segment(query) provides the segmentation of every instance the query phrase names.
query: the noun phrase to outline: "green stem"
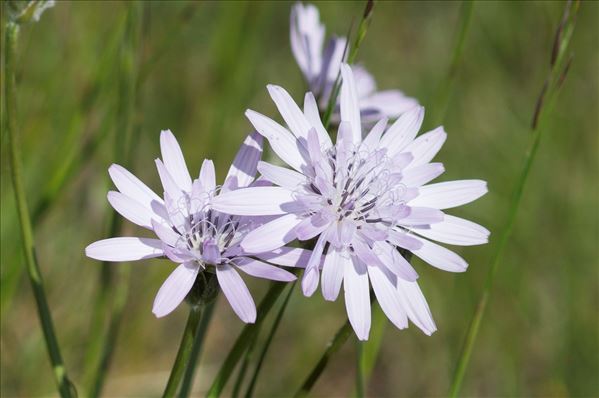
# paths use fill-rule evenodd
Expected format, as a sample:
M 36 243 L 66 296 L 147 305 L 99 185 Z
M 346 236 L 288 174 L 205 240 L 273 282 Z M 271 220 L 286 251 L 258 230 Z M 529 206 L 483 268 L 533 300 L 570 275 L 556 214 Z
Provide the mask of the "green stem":
M 242 361 L 238 374 L 237 379 L 235 383 L 233 388 L 232 397 L 235 398 L 239 397 L 239 393 L 244 380 L 250 362 L 253 356 L 259 332 L 259 331 L 255 333 L 253 338 L 249 344 Z
M 186 368 L 179 394 L 179 398 L 184 398 L 188 397 L 192 389 L 196 365 L 201 354 L 207 329 L 213 314 L 216 300 L 206 305 L 204 309 L 201 321 L 195 338 L 189 362 Z
M 275 302 L 282 292 L 286 285 L 285 283 L 273 282 L 271 286 L 260 303 L 257 309 L 257 319 L 255 323 L 245 325 L 241 333 L 226 357 L 209 390 L 206 394 L 207 397 L 219 397 L 224 387 L 241 357 L 245 352 L 249 344 L 259 330 L 260 326 L 272 308 Z M 297 275 L 300 271 L 296 269 L 292 271 Z
M 460 14 L 458 25 L 458 31 L 454 47 L 452 52 L 451 61 L 446 78 L 441 83 L 437 91 L 432 108 L 435 116 L 430 119 L 435 126 L 443 123 L 445 118 L 451 93 L 457 76 L 457 72 L 461 63 L 464 46 L 468 31 L 471 25 L 473 10 L 475 2 L 472 0 L 464 0 L 461 5 Z
M 352 333 L 352 328 L 350 323 L 347 320 L 342 327 L 337 332 L 327 347 L 327 348 L 306 379 L 294 396 L 295 397 L 306 397 L 312 388 L 323 372 L 332 356 L 342 347 Z
M 291 286 L 279 311 L 274 321 L 268 336 L 263 346 L 257 363 L 249 385 L 246 392 L 245 397 L 248 398 L 253 396 L 253 392 L 261 369 L 268 350 L 280 323 L 294 289 L 296 282 L 294 282 Z
M 27 200 L 22 178 L 18 138 L 16 99 L 17 94 L 16 90 L 15 71 L 16 49 L 18 38 L 19 27 L 16 23 L 8 21 L 5 25 L 5 81 L 6 127 L 8 132 L 10 167 L 15 198 L 21 231 L 26 267 L 36 302 L 38 314 L 41 324 L 55 379 L 61 397 L 71 397 L 76 395 L 75 388 L 69 380 L 66 371 L 60 351 L 44 289 L 43 282 L 36 256 L 34 238 L 27 205 Z
M 363 360 L 364 354 L 364 342 L 357 340 L 356 343 L 356 396 L 359 398 L 363 398 L 365 395 L 365 372 Z
M 454 398 L 458 396 L 465 373 L 469 363 L 475 342 L 479 332 L 482 320 L 489 302 L 495 276 L 512 233 L 518 211 L 529 174 L 538 151 L 542 134 L 547 126 L 548 118 L 555 106 L 558 94 L 570 64 L 572 58 L 566 59 L 566 53 L 575 23 L 578 4 L 577 2 L 574 11 L 570 15 L 571 1 L 565 5 L 563 21 L 558 28 L 554 45 L 554 53 L 559 54 L 552 57 L 549 74 L 538 98 L 531 129 L 532 133 L 530 142 L 524 158 L 522 170 L 515 185 L 513 195 L 508 212 L 506 224 L 500 236 L 498 245 L 493 255 L 485 284 L 474 315 L 471 321 L 462 350 L 460 354 L 450 389 L 449 395 Z
M 180 345 L 177 354 L 174 365 L 173 366 L 164 392 L 162 397 L 174 397 L 182 378 L 186 367 L 192 354 L 194 341 L 197 334 L 199 324 L 201 319 L 202 311 L 202 305 L 190 305 L 190 312 Z
M 100 271 L 100 288 L 94 305 L 92 321 L 92 337 L 86 363 L 88 372 L 86 380 L 90 397 L 94 398 L 100 395 L 114 351 L 116 340 L 128 294 L 130 265 L 122 263 L 119 268 L 120 275 L 116 279 L 116 287 L 113 272 L 114 265 L 103 261 Z M 114 144 L 114 156 L 117 163 L 128 163 L 133 154 L 130 145 L 138 131 L 134 126 L 134 115 L 136 107 L 138 84 L 138 70 L 137 53 L 141 29 L 141 2 L 130 2 L 120 52 L 118 91 L 116 126 L 117 133 Z M 110 221 L 109 236 L 114 236 L 118 234 L 121 228 L 122 220 L 116 213 L 112 211 Z M 108 320 L 106 330 L 104 326 L 106 316 Z

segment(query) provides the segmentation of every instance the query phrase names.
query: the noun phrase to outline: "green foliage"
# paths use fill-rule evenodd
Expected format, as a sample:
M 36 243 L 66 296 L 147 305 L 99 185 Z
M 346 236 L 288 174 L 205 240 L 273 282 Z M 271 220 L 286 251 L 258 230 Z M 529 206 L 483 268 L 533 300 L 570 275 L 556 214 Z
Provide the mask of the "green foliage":
M 553 111 L 548 117 L 535 163 L 532 167 L 510 241 L 494 281 L 494 288 L 461 391 L 464 396 L 599 396 L 597 289 L 597 149 L 599 77 L 597 3 L 583 2 L 569 47 L 576 54 Z M 117 54 L 122 45 L 128 3 L 59 2 L 37 22 L 22 26 L 17 57 L 18 116 L 24 189 L 32 212 L 49 197 L 43 216 L 33 218 L 36 249 L 57 334 L 70 379 L 82 384 L 86 350 L 91 332 L 90 313 L 97 293 L 100 263 L 83 257 L 86 244 L 106 236 L 111 210 L 106 200 L 108 166 L 116 161 L 112 141 L 123 132 L 119 128 L 120 87 Z M 439 179 L 480 178 L 489 181 L 490 193 L 482 200 L 453 212 L 487 226 L 492 232 L 490 245 L 456 249 L 471 264 L 468 272 L 455 276 L 414 261 L 439 330 L 429 338 L 413 327 L 401 332 L 388 324 L 368 383 L 367 396 L 441 396 L 447 394 L 462 341 L 484 284 L 490 258 L 506 219 L 511 196 L 530 137 L 530 118 L 547 73 L 549 53 L 564 4 L 559 2 L 478 2 L 473 10 L 444 122 L 449 139 L 438 157 L 448 171 Z M 152 160 L 159 155 L 159 130 L 170 127 L 182 144 L 190 169 L 197 171 L 204 157 L 216 160 L 218 178 L 222 180 L 242 138 L 252 129 L 242 114 L 247 107 L 278 118 L 264 86 L 269 83 L 284 85 L 296 99 L 302 99 L 305 88 L 289 47 L 288 22 L 291 3 L 146 2 L 139 46 L 139 100 L 131 122 L 139 127 L 128 166 L 154 189 L 160 185 Z M 373 72 L 380 89 L 399 88 L 427 106 L 427 117 L 438 114 L 432 102 L 448 72 L 461 11 L 458 2 L 378 2 L 356 60 Z M 1 396 L 51 395 L 56 391 L 28 282 L 15 272 L 25 265 L 10 175 L 7 135 L 3 126 L 0 175 L 1 291 Z M 185 324 L 186 306 L 161 320 L 151 314 L 151 301 L 173 265 L 167 261 L 150 260 L 131 264 L 131 284 L 104 390 L 104 395 L 158 396 L 164 389 Z M 296 288 L 261 369 L 255 396 L 279 396 L 295 392 L 322 354 L 323 348 L 346 319 L 343 302 L 325 303 L 318 293 L 307 301 Z M 243 327 L 225 301 L 218 301 L 204 344 L 191 396 L 203 396 Z M 349 396 L 355 388 L 355 345 L 344 344 L 313 388 L 314 396 Z M 352 17 L 361 15 L 365 3 L 319 2 L 328 33 L 346 34 Z M 247 280 L 258 303 L 269 285 Z M 145 233 L 125 221 L 122 235 Z M 221 394 L 230 395 L 232 381 Z

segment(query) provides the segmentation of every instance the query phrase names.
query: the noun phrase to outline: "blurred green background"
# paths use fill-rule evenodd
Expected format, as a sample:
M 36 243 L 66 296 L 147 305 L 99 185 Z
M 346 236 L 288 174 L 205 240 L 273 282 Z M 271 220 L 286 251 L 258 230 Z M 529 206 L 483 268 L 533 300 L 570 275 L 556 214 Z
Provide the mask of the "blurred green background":
M 306 89 L 288 45 L 290 2 L 142 2 L 138 41 L 131 29 L 128 2 L 61 2 L 21 30 L 17 64 L 18 102 L 22 155 L 30 210 L 39 210 L 34 226 L 38 252 L 52 313 L 68 371 L 78 386 L 83 379 L 86 351 L 90 344 L 92 308 L 99 287 L 101 263 L 85 258 L 83 248 L 91 242 L 107 236 L 111 210 L 104 196 L 111 187 L 106 168 L 120 156 L 114 148 L 126 128 L 132 128 L 134 139 L 125 165 L 155 189 L 160 185 L 152 160 L 159 156 L 159 130 L 170 128 L 180 140 L 192 175 L 204 158 L 214 158 L 221 181 L 250 124 L 242 114 L 247 107 L 278 118 L 265 88 L 269 82 L 285 86 L 298 101 Z M 582 2 L 572 44 L 575 59 L 542 142 L 519 213 L 515 230 L 496 278 L 494 291 L 462 390 L 462 396 L 599 397 L 598 190 L 599 3 Z M 374 396 L 446 396 L 462 341 L 478 300 L 530 136 L 529 126 L 538 93 L 548 71 L 553 36 L 563 9 L 563 2 L 477 2 L 444 124 L 449 137 L 438 158 L 448 170 L 440 179 L 482 178 L 488 181 L 490 192 L 480 201 L 452 212 L 487 226 L 492 232 L 490 245 L 455 249 L 471 264 L 466 274 L 445 273 L 414 260 L 439 330 L 430 338 L 413 326 L 401 332 L 388 324 L 367 394 Z M 358 58 L 375 76 L 380 88 L 399 88 L 428 107 L 425 122 L 430 128 L 435 92 L 447 74 L 459 16 L 460 2 L 379 2 Z M 3 133 L 1 180 L 1 396 L 47 396 L 56 394 L 30 288 L 26 277 Z M 187 315 L 183 306 L 166 318 L 156 319 L 151 312 L 152 299 L 173 265 L 164 260 L 138 262 L 131 265 L 130 289 L 115 353 L 104 392 L 106 396 L 160 396 L 174 358 Z M 266 361 L 256 395 L 283 396 L 296 390 L 346 316 L 342 300 L 325 304 L 319 293 L 307 301 L 296 289 Z M 197 373 L 194 393 L 202 396 L 243 324 L 220 297 Z M 318 396 L 348 396 L 354 389 L 354 344 L 350 340 L 333 360 L 312 393 Z M 317 2 L 328 33 L 346 34 L 352 19 L 361 17 L 363 2 Z M 257 302 L 267 288 L 266 282 L 249 284 Z M 141 232 L 125 221 L 122 235 Z M 61 175 L 69 176 L 67 185 L 57 186 Z

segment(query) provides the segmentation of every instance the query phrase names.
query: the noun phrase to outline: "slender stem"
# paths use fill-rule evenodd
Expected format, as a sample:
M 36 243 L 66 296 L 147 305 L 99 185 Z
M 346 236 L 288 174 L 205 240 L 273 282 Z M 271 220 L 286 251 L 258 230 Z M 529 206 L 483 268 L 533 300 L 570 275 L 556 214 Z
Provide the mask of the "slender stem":
M 337 332 L 333 338 L 329 343 L 325 351 L 310 373 L 294 396 L 295 397 L 305 397 L 312 388 L 323 372 L 332 356 L 342 347 L 352 333 L 352 328 L 350 323 L 347 320 Z
M 296 284 L 295 281 L 290 287 L 283 303 L 274 321 L 269 334 L 263 346 L 257 363 L 249 385 L 246 392 L 245 397 L 248 398 L 253 396 L 253 392 L 261 369 L 268 350 L 280 323 Z
M 183 335 L 177 354 L 174 365 L 173 366 L 164 392 L 162 397 L 174 397 L 183 376 L 187 363 L 188 363 L 192 353 L 194 341 L 197 334 L 199 324 L 201 319 L 202 311 L 202 306 L 198 305 L 190 305 L 190 311 Z
M 43 282 L 36 256 L 32 226 L 30 221 L 25 190 L 23 185 L 18 138 L 16 99 L 17 94 L 15 76 L 16 47 L 18 39 L 19 25 L 8 20 L 5 24 L 5 78 L 6 128 L 8 132 L 10 167 L 13 186 L 19 221 L 27 271 L 36 302 L 38 314 L 41 324 L 55 379 L 61 397 L 71 397 L 76 395 L 75 388 L 69 380 L 60 351 L 44 289 Z
M 475 1 L 471 0 L 464 0 L 461 5 L 460 14 L 458 25 L 458 31 L 454 47 L 452 53 L 451 60 L 446 77 L 441 83 L 437 91 L 433 105 L 433 111 L 435 116 L 431 119 L 435 126 L 443 122 L 446 114 L 451 93 L 461 61 L 466 37 L 471 24 Z
M 202 318 L 195 337 L 189 362 L 186 368 L 179 394 L 179 398 L 184 398 L 188 397 L 192 389 L 193 385 L 195 370 L 198 360 L 201 354 L 207 329 L 213 314 L 216 301 L 213 301 L 206 305 L 203 311 Z
M 571 62 L 571 57 L 566 59 L 566 53 L 571 35 L 575 24 L 578 1 L 571 15 L 571 8 L 572 2 L 568 2 L 565 7 L 563 17 L 556 34 L 551 61 L 549 74 L 538 98 L 531 127 L 532 132 L 530 142 L 524 158 L 522 170 L 516 182 L 512 199 L 510 203 L 506 224 L 500 236 L 498 245 L 493 255 L 483 290 L 467 332 L 466 338 L 457 364 L 450 390 L 450 397 L 457 397 L 479 332 L 482 320 L 489 302 L 495 276 L 512 232 L 526 183 L 539 148 L 541 137 L 547 125 L 548 118 L 555 106 L 558 94 Z
M 273 282 L 271 286 L 258 306 L 257 311 L 257 321 L 253 324 L 247 324 L 243 329 L 227 356 L 215 378 L 212 385 L 206 395 L 208 397 L 218 397 L 221 393 L 241 357 L 245 352 L 250 342 L 258 331 L 262 323 L 272 308 L 276 300 L 280 296 L 286 285 L 285 283 Z M 296 269 L 292 271 L 297 275 L 300 271 Z
M 239 370 L 238 375 L 233 388 L 232 397 L 235 398 L 239 397 L 239 393 L 245 377 L 249 364 L 253 356 L 256 346 L 259 330 L 254 336 L 247 348 L 244 356 Z
M 119 274 L 117 278 L 113 275 L 114 264 L 103 262 L 100 271 L 100 287 L 93 311 L 92 336 L 90 347 L 87 357 L 88 372 L 86 379 L 90 397 L 94 398 L 100 395 L 109 368 L 128 295 L 130 266 L 126 264 L 119 265 Z M 115 138 L 114 147 L 114 155 L 116 163 L 125 163 L 132 158 L 131 143 L 138 130 L 134 128 L 134 115 L 136 106 L 138 85 L 137 80 L 138 72 L 137 53 L 141 29 L 141 2 L 130 2 L 120 51 L 116 129 L 118 133 Z M 109 236 L 117 235 L 121 228 L 122 220 L 116 213 L 112 211 L 110 221 Z M 104 320 L 108 316 L 107 329 L 104 328 Z
M 366 385 L 365 376 L 365 371 L 363 362 L 364 352 L 364 342 L 357 340 L 356 343 L 356 396 L 359 398 L 363 398 L 365 395 L 365 383 Z

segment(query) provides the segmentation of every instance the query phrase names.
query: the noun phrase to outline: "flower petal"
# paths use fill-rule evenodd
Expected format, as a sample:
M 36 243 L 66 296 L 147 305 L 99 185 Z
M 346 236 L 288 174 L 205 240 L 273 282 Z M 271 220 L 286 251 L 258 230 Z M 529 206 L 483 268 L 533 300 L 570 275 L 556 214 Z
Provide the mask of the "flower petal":
M 163 255 L 162 244 L 160 240 L 156 239 L 132 237 L 116 237 L 97 241 L 87 246 L 85 250 L 86 256 L 98 260 L 119 262 L 122 261 L 132 261 L 151 258 L 158 257 Z
M 351 265 L 352 261 L 348 251 L 340 248 L 329 246 L 328 252 L 325 258 L 321 280 L 322 286 L 322 293 L 325 300 L 334 301 L 337 299 L 343 279 L 343 277 L 347 264 Z
M 186 164 L 180 147 L 175 137 L 170 130 L 162 130 L 160 137 L 160 142 L 162 159 L 166 168 L 180 189 L 184 191 L 190 191 L 191 189 L 192 180 Z
M 455 180 L 457 181 L 442 182 L 423 186 L 418 189 L 419 193 L 417 197 L 408 202 L 409 207 L 416 206 L 443 209 L 451 208 L 463 205 L 471 202 L 481 197 L 488 191 L 486 182 L 481 180 Z
M 444 167 L 442 163 L 427 163 L 414 167 L 408 168 L 402 172 L 402 183 L 409 187 L 418 187 L 427 183 L 431 181 L 440 175 L 445 171 Z
M 407 96 L 399 90 L 386 90 L 382 91 L 379 91 L 365 97 L 360 97 L 360 105 L 362 114 L 376 112 L 376 117 L 379 118 L 384 116 L 389 118 L 394 119 L 406 112 L 418 106 L 419 104 L 417 100 Z
M 230 214 L 253 216 L 280 215 L 285 214 L 294 209 L 295 200 L 293 192 L 285 188 L 279 187 L 249 187 L 220 194 L 212 200 L 212 209 Z
M 304 114 L 310 125 L 315 128 L 318 135 L 319 141 L 325 150 L 332 147 L 332 142 L 330 136 L 326 130 L 321 120 L 318 108 L 316 101 L 312 92 L 308 92 L 305 94 L 304 105 Z
M 412 251 L 412 253 L 434 267 L 451 272 L 465 272 L 468 266 L 465 260 L 455 253 L 444 247 L 431 242 L 425 239 L 414 237 L 424 243 L 420 249 Z
M 256 260 L 248 258 L 238 258 L 234 261 L 237 268 L 246 273 L 255 277 L 278 281 L 288 282 L 296 280 L 296 276 L 293 274 L 281 268 Z
M 264 178 L 276 185 L 292 190 L 297 189 L 298 186 L 305 184 L 307 180 L 305 176 L 293 170 L 278 166 L 273 165 L 262 161 L 258 162 L 258 170 Z
M 466 246 L 483 244 L 487 243 L 490 232 L 482 226 L 467 220 L 449 215 L 445 215 L 443 222 L 433 224 L 426 226 L 413 228 L 412 231 L 420 235 L 433 240 L 448 244 Z
M 293 230 L 302 220 L 294 214 L 288 214 L 262 225 L 247 234 L 241 243 L 241 246 L 246 253 L 261 253 L 280 248 L 282 246 L 293 240 L 296 236 Z
M 252 183 L 256 175 L 257 165 L 261 158 L 262 154 L 262 136 L 255 132 L 247 136 L 241 146 L 227 174 L 223 188 L 232 189 L 247 187 Z
M 319 237 L 315 245 L 311 256 L 305 269 L 301 284 L 304 295 L 308 297 L 312 295 L 318 286 L 319 272 L 324 247 L 327 241 L 327 234 L 323 232 Z
M 408 167 L 415 167 L 430 162 L 442 147 L 447 137 L 447 135 L 442 126 L 431 131 L 421 135 L 408 145 L 403 151 L 413 153 L 414 159 Z
M 354 144 L 361 142 L 362 138 L 359 102 L 354 77 L 350 66 L 346 64 L 341 64 L 342 83 L 340 97 L 340 111 L 341 121 L 349 122 L 351 129 Z
M 290 20 L 290 37 L 292 52 L 298 64 L 304 75 L 310 82 L 320 70 L 321 58 L 325 32 L 325 27 L 320 23 L 318 10 L 314 5 L 297 2 L 292 8 Z
M 429 336 L 436 331 L 436 326 L 425 298 L 421 291 L 417 282 L 409 282 L 397 277 L 395 282 L 399 296 L 398 296 L 402 302 L 402 306 L 407 314 L 410 320 L 426 334 Z
M 226 264 L 219 264 L 216 268 L 217 279 L 222 290 L 234 311 L 239 317 L 243 321 L 247 323 L 254 323 L 256 319 L 256 308 L 252 297 L 246 285 L 235 269 L 231 266 Z
M 405 217 L 400 219 L 398 223 L 402 225 L 423 225 L 441 222 L 444 218 L 444 214 L 442 211 L 435 208 L 427 207 L 422 207 L 410 206 L 410 210 L 409 214 Z
M 409 262 L 399 253 L 395 247 L 384 242 L 375 242 L 373 246 L 373 250 L 380 260 L 384 265 L 384 267 L 402 279 L 409 281 L 416 281 L 418 278 L 418 274 Z
M 125 195 L 135 200 L 149 209 L 151 209 L 158 215 L 164 218 L 166 214 L 163 199 L 159 196 L 134 175 L 120 165 L 112 164 L 108 170 L 110 176 L 118 190 Z
M 173 311 L 185 298 L 193 286 L 199 271 L 199 266 L 191 262 L 179 265 L 169 276 L 162 285 L 155 298 L 152 311 L 156 317 L 162 317 Z
M 199 179 L 202 185 L 203 189 L 207 192 L 213 192 L 216 188 L 216 180 L 215 169 L 213 161 L 209 159 L 205 159 L 202 164 L 199 175 Z
M 170 227 L 156 221 L 152 219 L 152 229 L 160 239 L 160 240 L 170 246 L 175 247 L 177 243 L 183 237 L 176 232 Z
M 155 161 L 161 182 L 163 186 L 165 192 L 171 199 L 173 203 L 178 204 L 185 196 L 184 192 L 175 181 L 166 168 L 160 159 L 156 159 Z
M 267 87 L 271 97 L 290 130 L 296 138 L 307 140 L 308 132 L 312 127 L 299 107 L 286 90 L 279 86 L 270 84 Z
M 372 286 L 378 302 L 381 308 L 391 322 L 399 329 L 404 329 L 408 327 L 408 322 L 407 315 L 402 305 L 402 301 L 396 288 L 394 282 L 397 278 L 384 272 L 381 268 L 375 265 L 368 265 L 368 272 Z
M 312 254 L 311 250 L 287 247 L 280 247 L 280 248 L 256 254 L 254 256 L 273 264 L 291 267 L 305 268 Z
M 113 191 L 108 191 L 107 198 L 112 207 L 121 215 L 133 223 L 148 229 L 152 229 L 152 216 L 156 215 L 150 210 L 133 199 L 119 192 Z
M 401 152 L 412 152 L 404 148 L 414 140 L 422 124 L 424 116 L 424 107 L 417 106 L 402 114 L 389 128 L 381 140 L 381 147 L 387 148 L 389 157 Z
M 345 264 L 344 277 L 344 292 L 346 308 L 349 320 L 359 340 L 367 340 L 369 335 L 371 320 L 371 313 L 368 274 L 365 265 L 355 258 L 353 262 L 348 262 Z
M 379 145 L 382 134 L 387 126 L 388 120 L 387 118 L 383 118 L 378 121 L 370 131 L 362 142 L 362 146 L 367 148 L 371 151 L 375 150 Z
M 301 172 L 305 162 L 301 150 L 300 144 L 288 130 L 271 119 L 257 112 L 248 109 L 245 114 L 257 131 L 268 140 L 274 152 L 285 162 L 293 168 Z

